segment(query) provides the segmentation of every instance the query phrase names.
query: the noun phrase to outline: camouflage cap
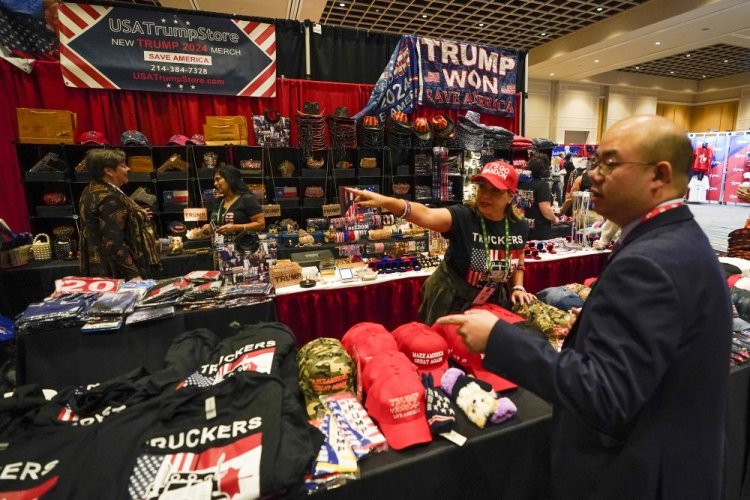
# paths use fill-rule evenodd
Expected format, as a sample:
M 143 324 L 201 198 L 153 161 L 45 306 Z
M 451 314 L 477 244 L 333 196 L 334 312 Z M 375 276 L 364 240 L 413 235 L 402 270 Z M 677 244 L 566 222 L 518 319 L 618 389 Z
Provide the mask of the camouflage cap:
M 305 398 L 305 403 L 308 416 L 315 418 L 323 409 L 317 396 L 348 391 L 354 392 L 354 370 L 352 360 L 339 340 L 331 338 L 318 338 L 304 345 L 299 351 L 296 358 L 299 370 L 299 379 L 300 387 Z

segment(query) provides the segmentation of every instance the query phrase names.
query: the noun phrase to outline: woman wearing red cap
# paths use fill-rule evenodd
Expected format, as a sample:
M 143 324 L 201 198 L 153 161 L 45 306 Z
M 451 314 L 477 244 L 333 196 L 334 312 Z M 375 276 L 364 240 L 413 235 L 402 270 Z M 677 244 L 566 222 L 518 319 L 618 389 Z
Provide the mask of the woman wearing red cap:
M 534 297 L 523 288 L 524 250 L 528 232 L 528 226 L 512 203 L 518 180 L 515 168 L 507 162 L 498 161 L 486 164 L 479 175 L 472 177 L 478 188 L 475 202 L 471 205 L 458 204 L 445 207 L 431 208 L 422 204 L 385 196 L 373 192 L 346 188 L 357 196 L 354 201 L 366 207 L 383 208 L 419 226 L 443 233 L 451 242 L 443 261 L 422 287 L 422 302 L 419 313 L 421 322 L 431 324 L 439 317 L 450 312 L 462 311 L 473 304 L 492 303 L 505 304 L 530 303 Z

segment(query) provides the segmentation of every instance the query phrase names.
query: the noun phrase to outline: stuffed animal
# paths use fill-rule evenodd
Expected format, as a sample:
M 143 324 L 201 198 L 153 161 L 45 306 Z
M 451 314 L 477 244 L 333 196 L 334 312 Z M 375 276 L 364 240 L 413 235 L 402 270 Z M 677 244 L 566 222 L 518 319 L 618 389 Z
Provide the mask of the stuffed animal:
M 505 397 L 498 399 L 490 384 L 467 375 L 461 370 L 457 368 L 448 368 L 441 380 L 441 387 L 456 403 L 471 421 L 480 428 L 484 428 L 488 419 L 493 423 L 500 423 L 510 418 L 516 413 L 517 409 L 513 402 Z
M 169 255 L 175 255 L 182 254 L 184 249 L 183 244 L 183 239 L 179 236 L 170 236 L 169 239 Z

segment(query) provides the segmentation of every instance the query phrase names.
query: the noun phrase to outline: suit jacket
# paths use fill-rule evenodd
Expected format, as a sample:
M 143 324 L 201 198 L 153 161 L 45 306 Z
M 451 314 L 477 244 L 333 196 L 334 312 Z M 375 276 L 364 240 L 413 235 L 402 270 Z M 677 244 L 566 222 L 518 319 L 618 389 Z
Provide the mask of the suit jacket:
M 715 253 L 686 205 L 668 211 L 638 225 L 611 258 L 587 300 L 560 353 L 555 352 L 548 344 L 501 321 L 492 329 L 483 365 L 553 403 L 552 470 L 554 490 L 557 498 L 712 499 L 722 496 L 724 431 L 731 338 L 731 305 Z

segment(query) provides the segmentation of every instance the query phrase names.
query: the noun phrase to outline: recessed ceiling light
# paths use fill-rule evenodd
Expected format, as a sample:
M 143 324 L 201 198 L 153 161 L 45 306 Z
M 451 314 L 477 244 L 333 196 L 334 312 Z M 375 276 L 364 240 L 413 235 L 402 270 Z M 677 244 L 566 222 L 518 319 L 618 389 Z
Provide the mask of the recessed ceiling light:
M 544 32 L 542 32 L 540 36 L 544 37 L 545 35 L 546 37 L 546 33 Z
M 556 74 L 554 73 L 550 73 L 549 76 L 553 76 Z
M 342 7 L 345 7 L 346 4 L 342 2 L 338 4 Z
M 479 27 L 484 27 L 484 23 L 479 23 Z
M 670 71 L 670 74 L 674 75 L 672 74 L 676 73 L 674 71 Z
M 702 75 L 702 78 L 706 78 L 706 75 Z
M 690 58 L 691 56 L 691 54 L 686 54 L 686 58 Z
M 636 66 L 635 69 L 638 70 L 640 69 L 640 66 Z
M 596 10 L 599 12 L 600 12 L 604 9 L 602 7 L 598 7 Z
M 595 58 L 594 63 L 599 63 L 599 61 L 600 60 L 596 59 Z
M 730 61 L 727 59 L 726 59 L 722 62 L 727 63 Z
M 375 12 L 378 13 L 380 12 L 380 9 L 376 9 Z

